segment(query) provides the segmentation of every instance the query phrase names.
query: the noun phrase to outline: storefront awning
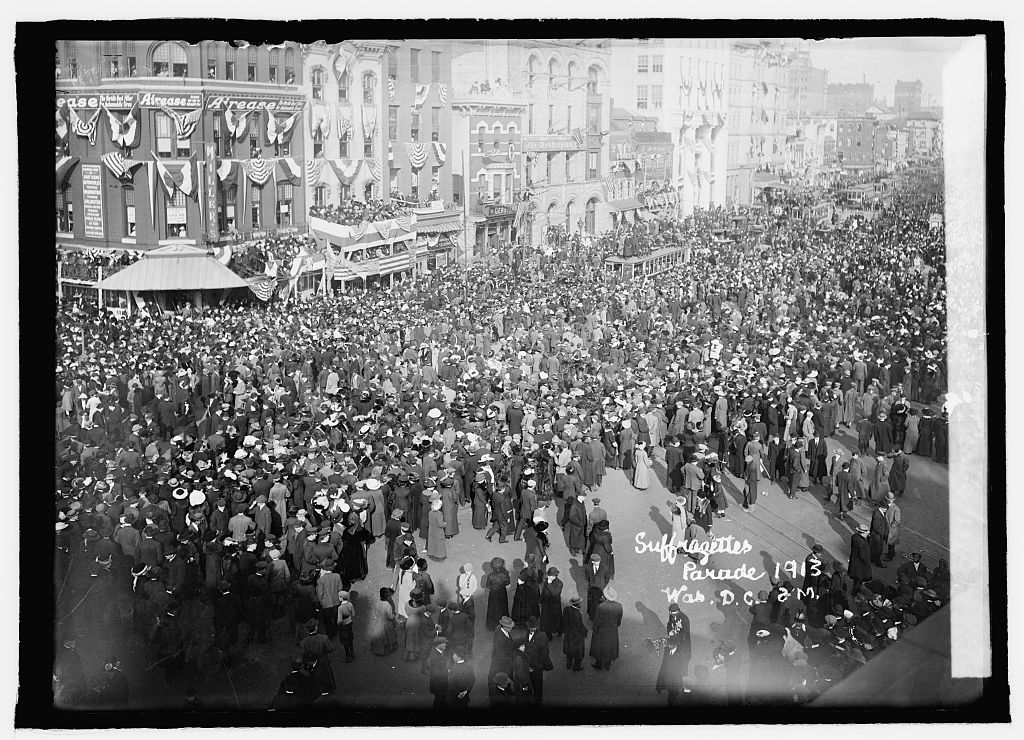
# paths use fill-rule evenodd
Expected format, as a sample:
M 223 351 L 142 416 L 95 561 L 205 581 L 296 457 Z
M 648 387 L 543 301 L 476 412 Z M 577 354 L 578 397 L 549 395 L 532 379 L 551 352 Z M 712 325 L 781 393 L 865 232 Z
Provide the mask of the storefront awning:
M 437 222 L 417 225 L 416 230 L 416 234 L 435 234 L 452 232 L 461 230 L 463 226 L 460 218 L 456 218 Z
M 183 290 L 210 290 L 248 287 L 246 281 L 221 263 L 205 249 L 186 245 L 172 245 L 151 250 L 138 261 L 98 283 L 95 287 L 104 290 L 150 291 Z
M 623 200 L 609 202 L 609 208 L 614 211 L 619 212 L 645 208 L 644 204 L 635 198 L 628 198 Z

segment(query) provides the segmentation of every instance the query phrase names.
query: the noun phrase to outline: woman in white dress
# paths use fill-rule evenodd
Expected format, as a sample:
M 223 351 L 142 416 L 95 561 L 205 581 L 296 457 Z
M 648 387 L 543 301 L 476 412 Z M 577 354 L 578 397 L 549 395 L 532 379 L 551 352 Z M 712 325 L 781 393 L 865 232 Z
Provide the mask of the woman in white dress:
M 637 442 L 634 452 L 634 463 L 633 486 L 640 490 L 645 490 L 650 486 L 651 468 L 651 462 L 646 450 L 646 445 L 642 442 Z

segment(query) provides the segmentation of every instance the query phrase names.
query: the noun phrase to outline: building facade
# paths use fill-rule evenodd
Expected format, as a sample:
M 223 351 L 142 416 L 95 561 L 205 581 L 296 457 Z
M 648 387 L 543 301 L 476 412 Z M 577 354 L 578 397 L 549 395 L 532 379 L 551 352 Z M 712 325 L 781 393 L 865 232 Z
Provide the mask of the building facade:
M 922 108 L 922 101 L 923 85 L 920 80 L 908 81 L 897 80 L 894 89 L 894 102 L 893 106 L 897 117 L 905 118 L 914 113 L 919 112 Z
M 388 193 L 383 181 L 381 162 L 385 151 L 384 134 L 380 126 L 383 90 L 382 58 L 387 47 L 386 42 L 378 40 L 330 44 L 320 41 L 302 47 L 303 68 L 299 86 L 309 103 L 308 121 L 303 127 L 304 149 L 313 161 L 307 169 L 305 184 L 307 202 L 312 206 L 340 204 L 354 198 L 359 200 L 386 197 Z
M 844 172 L 858 174 L 875 170 L 877 160 L 883 156 L 881 149 L 885 141 L 885 125 L 871 117 L 840 117 L 837 121 L 837 154 L 839 163 Z
M 615 105 L 635 116 L 652 116 L 656 121 L 656 131 L 669 134 L 673 161 L 669 171 L 673 191 L 680 197 L 680 213 L 688 216 L 696 207 L 707 208 L 726 203 L 727 102 L 726 92 L 729 55 L 728 41 L 724 39 L 615 39 L 611 41 L 612 57 L 611 96 Z M 657 153 L 668 148 L 659 143 Z
M 942 157 L 943 149 L 942 122 L 940 118 L 933 113 L 923 111 L 910 115 L 906 121 L 906 128 L 910 136 L 909 148 L 912 156 L 927 159 L 937 159 Z
M 874 101 L 874 85 L 867 83 L 833 83 L 827 85 L 826 101 L 828 114 L 837 116 L 844 116 L 848 117 L 863 116 Z
M 302 51 L 293 43 L 257 47 L 223 42 L 130 41 L 102 42 L 72 41 L 58 43 L 56 95 L 57 123 L 56 244 L 90 248 L 146 249 L 175 243 L 212 246 L 273 233 L 297 233 L 305 230 L 306 199 L 301 185 L 305 152 L 303 137 L 294 134 L 305 124 L 305 99 L 297 83 Z
M 727 204 L 748 205 L 753 197 L 754 171 L 783 172 L 786 166 L 787 110 L 789 70 L 791 55 L 780 40 L 756 39 L 735 39 L 730 43 L 728 97 Z
M 788 71 L 787 89 L 787 112 L 791 118 L 799 118 L 809 115 L 823 115 L 826 111 L 826 91 L 828 84 L 828 71 L 812 65 L 809 52 L 801 51 L 795 54 Z

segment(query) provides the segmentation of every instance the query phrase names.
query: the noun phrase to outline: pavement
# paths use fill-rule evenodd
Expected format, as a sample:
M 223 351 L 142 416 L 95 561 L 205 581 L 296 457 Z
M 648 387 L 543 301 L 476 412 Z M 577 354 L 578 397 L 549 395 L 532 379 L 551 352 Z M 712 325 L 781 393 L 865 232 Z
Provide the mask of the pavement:
M 743 595 L 769 589 L 768 576 L 779 565 L 780 576 L 801 584 L 800 568 L 813 543 L 822 544 L 826 558 L 847 563 L 850 537 L 859 522 L 870 522 L 871 508 L 859 505 L 844 522 L 834 517 L 835 509 L 818 485 L 790 501 L 777 486 L 762 480 L 763 494 L 754 510 L 742 510 L 741 483 L 727 473 L 722 478 L 729 504 L 726 519 L 714 519 L 712 535 L 750 544 L 747 554 L 713 554 L 706 568 L 732 571 L 728 577 L 701 581 L 683 579 L 686 556 L 669 563 L 657 552 L 638 552 L 638 541 L 657 543 L 670 531 L 662 450 L 655 450 L 656 479 L 646 491 L 634 490 L 623 471 L 609 469 L 598 494 L 608 515 L 614 540 L 616 575 L 613 584 L 625 612 L 620 632 L 620 657 L 608 672 L 592 670 L 588 657 L 581 673 L 565 670 L 561 639 L 555 636 L 550 647 L 554 670 L 545 675 L 545 704 L 549 706 L 591 705 L 634 707 L 663 705 L 666 699 L 653 689 L 661 659 L 643 640 L 664 637 L 669 600 L 676 597 L 690 620 L 692 644 L 691 676 L 696 665 L 710 665 L 713 647 L 722 639 L 735 643 L 745 677 L 750 616 Z M 82 596 L 65 592 L 58 599 L 59 636 L 76 633 L 86 673 L 98 671 L 106 655 L 119 654 L 131 686 L 131 709 L 180 708 L 187 688 L 192 687 L 209 708 L 255 710 L 267 708 L 296 651 L 286 619 L 274 623 L 270 643 L 237 648 L 229 669 L 218 663 L 184 671 L 167 685 L 159 667 L 147 667 L 143 646 L 125 649 L 126 636 L 116 632 L 100 635 L 83 633 L 81 614 L 66 616 Z M 370 608 L 380 586 L 392 584 L 381 539 L 369 547 L 369 578 L 354 585 L 356 609 L 356 661 L 344 664 L 337 641 L 332 663 L 339 688 L 334 696 L 317 700 L 327 706 L 429 708 L 433 701 L 418 665 L 403 662 L 400 651 L 385 657 L 373 656 L 368 646 Z M 894 582 L 895 572 L 913 550 L 921 551 L 930 569 L 940 557 L 948 560 L 948 467 L 911 454 L 906 493 L 898 501 L 904 523 L 895 561 L 875 575 Z M 436 588 L 435 602 L 450 598 L 460 566 L 471 561 L 480 576 L 493 556 L 504 557 L 513 576 L 522 566 L 526 550 L 523 542 L 489 543 L 471 526 L 468 506 L 459 513 L 460 534 L 448 542 L 448 559 L 429 566 Z M 565 604 L 573 595 L 587 596 L 580 556 L 571 558 L 556 525 L 551 531 L 550 564 L 560 570 Z M 474 654 L 477 681 L 471 696 L 471 706 L 486 706 L 491 635 L 483 626 L 487 595 L 481 591 L 476 598 L 478 615 Z M 830 455 L 838 444 L 847 457 L 857 438 L 842 428 L 828 441 Z

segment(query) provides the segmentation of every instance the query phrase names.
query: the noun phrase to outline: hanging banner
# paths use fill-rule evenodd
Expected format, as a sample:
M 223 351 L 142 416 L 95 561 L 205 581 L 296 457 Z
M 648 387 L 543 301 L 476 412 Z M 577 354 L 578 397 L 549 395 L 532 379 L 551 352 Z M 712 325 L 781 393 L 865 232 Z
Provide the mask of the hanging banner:
M 84 233 L 87 238 L 104 239 L 104 227 L 102 193 L 102 182 L 100 165 L 86 165 L 81 165 L 84 218 Z
M 206 202 L 206 229 L 208 242 L 216 242 L 219 238 L 217 191 L 218 176 L 216 162 L 216 149 L 214 144 L 204 144 L 204 153 L 205 187 L 204 198 Z
M 90 90 L 57 90 L 57 107 L 65 103 L 72 109 L 93 109 L 103 107 L 114 110 L 128 110 L 137 104 L 140 108 L 159 109 L 165 107 L 187 109 L 204 109 L 204 97 L 202 91 L 181 90 L 169 91 L 101 91 L 92 89 Z
M 294 113 L 302 110 L 305 104 L 305 98 L 298 96 L 275 96 L 256 94 L 244 94 L 238 95 L 232 94 L 230 95 L 209 95 L 207 99 L 206 108 L 213 111 L 228 110 L 234 110 L 239 112 L 270 111 L 285 113 Z

